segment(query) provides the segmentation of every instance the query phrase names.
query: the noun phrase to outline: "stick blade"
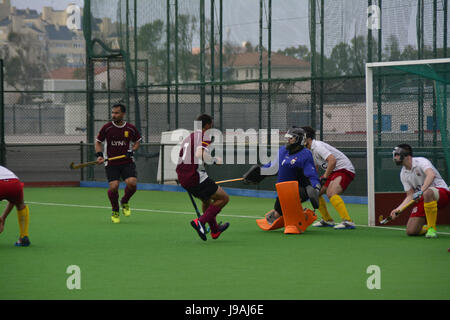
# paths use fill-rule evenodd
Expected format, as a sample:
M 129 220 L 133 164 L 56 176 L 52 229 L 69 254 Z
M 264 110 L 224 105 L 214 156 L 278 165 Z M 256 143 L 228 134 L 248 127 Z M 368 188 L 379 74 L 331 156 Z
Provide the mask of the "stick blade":
M 96 161 L 92 161 L 92 162 L 81 163 L 77 164 L 71 163 L 70 168 L 73 169 L 77 169 L 82 168 L 93 165 L 96 165 L 97 163 Z
M 389 216 L 383 219 L 383 216 L 380 216 L 379 219 L 379 223 L 383 225 L 388 223 L 388 222 L 392 220 L 392 218 L 393 217 Z

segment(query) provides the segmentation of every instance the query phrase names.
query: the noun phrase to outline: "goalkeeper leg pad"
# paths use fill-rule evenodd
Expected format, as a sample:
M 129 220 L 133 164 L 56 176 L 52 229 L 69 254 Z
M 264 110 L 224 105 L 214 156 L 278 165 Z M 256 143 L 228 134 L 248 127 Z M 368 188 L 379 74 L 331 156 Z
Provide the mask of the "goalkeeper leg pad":
M 287 181 L 285 182 L 277 183 L 276 186 L 278 196 L 282 210 L 285 224 L 284 234 L 301 234 L 306 230 L 307 226 L 305 214 L 303 209 L 301 203 L 299 192 L 298 181 Z
M 257 219 L 256 221 L 257 225 L 263 230 L 266 231 L 275 230 L 284 227 L 284 220 L 283 216 L 281 216 L 277 218 L 271 223 L 268 222 L 266 217 L 262 219 Z M 269 212 L 274 211 L 272 210 L 268 212 L 271 213 Z

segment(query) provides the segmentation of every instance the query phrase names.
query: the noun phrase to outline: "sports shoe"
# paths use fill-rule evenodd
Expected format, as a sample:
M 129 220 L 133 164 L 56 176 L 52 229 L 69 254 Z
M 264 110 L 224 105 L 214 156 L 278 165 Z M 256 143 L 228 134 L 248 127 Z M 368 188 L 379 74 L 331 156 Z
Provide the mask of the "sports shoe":
M 351 229 L 355 229 L 355 225 L 354 222 L 346 220 L 343 220 L 342 222 L 334 226 L 334 229 L 338 230 Z
M 223 224 L 219 224 L 218 229 L 219 227 L 219 231 L 216 233 L 211 232 L 211 235 L 212 239 L 217 239 L 221 234 L 222 233 L 228 228 L 230 224 L 227 221 L 226 223 L 222 225 Z
M 327 221 L 323 219 L 320 219 L 322 220 L 316 222 L 311 225 L 314 227 L 333 227 L 335 226 L 335 222 L 333 220 Z
M 119 223 L 120 221 L 120 219 L 119 212 L 113 211 L 112 214 L 111 219 L 113 223 Z
M 29 236 L 25 236 L 23 237 L 18 239 L 16 243 L 15 242 L 15 246 L 22 247 L 26 247 L 30 245 L 30 241 L 28 237 Z
M 124 216 L 129 217 L 131 215 L 131 211 L 128 203 L 123 203 L 122 206 L 122 212 Z
M 207 240 L 206 235 L 206 230 L 204 224 L 200 222 L 198 218 L 191 221 L 191 225 L 197 232 L 200 238 L 204 241 L 206 241 Z
M 425 235 L 426 238 L 436 238 L 438 237 L 437 234 L 436 230 L 432 227 L 429 227 L 426 234 Z
M 266 214 L 265 217 L 269 225 L 273 224 L 274 221 L 280 217 L 280 215 L 279 214 L 274 211 L 276 210 L 272 210 Z

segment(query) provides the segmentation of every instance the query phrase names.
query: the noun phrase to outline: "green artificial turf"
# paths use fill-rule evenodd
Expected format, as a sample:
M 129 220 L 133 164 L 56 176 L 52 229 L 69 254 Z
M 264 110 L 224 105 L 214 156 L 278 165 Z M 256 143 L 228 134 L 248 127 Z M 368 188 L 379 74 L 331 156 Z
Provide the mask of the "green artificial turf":
M 218 216 L 218 221 L 230 221 L 230 227 L 218 240 L 201 241 L 189 223 L 196 215 L 186 192 L 137 191 L 130 202 L 133 212 L 131 217 L 121 217 L 121 224 L 112 224 L 110 218 L 110 205 L 104 188 L 25 188 L 25 198 L 30 207 L 30 234 L 31 246 L 26 248 L 13 247 L 18 235 L 17 215 L 14 209 L 7 220 L 5 230 L 0 236 L 0 299 L 161 299 L 165 300 L 248 299 L 256 300 L 277 299 L 287 300 L 312 299 L 450 299 L 450 293 L 450 230 L 448 226 L 439 226 L 439 239 L 426 239 L 422 237 L 408 237 L 398 228 L 367 227 L 367 205 L 348 205 L 350 215 L 359 226 L 354 230 L 338 230 L 310 227 L 303 235 L 285 235 L 282 229 L 264 233 L 254 222 L 273 207 L 274 199 L 267 199 L 231 196 L 230 202 Z M 66 282 L 71 275 L 65 272 L 70 265 L 80 266 L 81 274 L 81 289 L 68 290 Z M 367 281 L 372 274 L 367 272 L 367 268 L 373 264 L 380 268 L 381 289 L 368 290 Z M 338 214 L 328 205 L 331 215 L 338 221 Z

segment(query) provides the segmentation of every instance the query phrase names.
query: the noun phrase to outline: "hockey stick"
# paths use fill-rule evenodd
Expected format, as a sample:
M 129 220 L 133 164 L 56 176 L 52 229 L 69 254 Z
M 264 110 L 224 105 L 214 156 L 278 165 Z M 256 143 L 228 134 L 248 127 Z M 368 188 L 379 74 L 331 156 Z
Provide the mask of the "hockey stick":
M 193 198 L 192 194 L 188 191 L 187 192 L 190 198 L 196 212 L 197 218 L 200 218 L 201 215 L 198 208 L 194 198 Z M 209 233 L 210 229 L 208 225 L 206 228 L 206 233 Z
M 410 200 L 409 202 L 402 207 L 399 211 L 395 213 L 395 217 L 397 217 L 399 215 L 413 204 L 417 201 L 414 200 Z M 383 225 L 393 220 L 392 216 L 389 215 L 389 216 L 383 219 L 383 217 L 381 214 L 379 217 L 379 223 Z
M 75 165 L 73 161 L 70 165 L 71 170 L 72 169 L 77 169 L 86 167 L 91 165 L 95 165 L 98 164 L 97 161 L 93 161 L 89 162 L 82 163 L 76 164 Z M 105 161 L 109 161 L 114 160 L 121 159 L 126 157 L 126 155 L 122 155 L 114 157 L 107 159 L 105 159 Z
M 236 179 L 232 179 L 217 181 L 216 184 L 228 183 L 229 182 L 242 181 L 245 179 L 243 178 L 234 178 Z

